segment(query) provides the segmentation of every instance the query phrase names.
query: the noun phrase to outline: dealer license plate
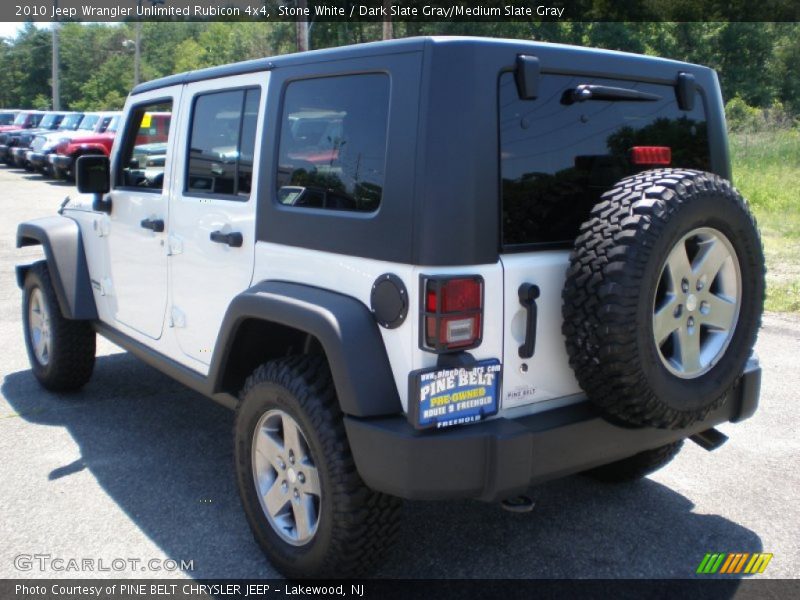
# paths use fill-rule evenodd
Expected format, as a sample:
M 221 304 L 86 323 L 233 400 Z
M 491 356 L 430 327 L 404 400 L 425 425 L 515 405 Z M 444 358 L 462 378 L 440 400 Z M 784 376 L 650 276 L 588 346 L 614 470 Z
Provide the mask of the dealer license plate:
M 412 372 L 409 378 L 409 419 L 416 429 L 440 428 L 475 422 L 497 413 L 502 366 L 496 358 L 477 362 L 470 367 L 425 369 Z

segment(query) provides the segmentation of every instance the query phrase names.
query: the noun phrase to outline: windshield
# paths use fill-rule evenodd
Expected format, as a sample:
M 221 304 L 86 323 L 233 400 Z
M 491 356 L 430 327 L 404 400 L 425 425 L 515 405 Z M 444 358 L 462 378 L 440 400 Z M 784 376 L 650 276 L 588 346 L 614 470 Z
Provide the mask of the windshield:
M 61 115 L 55 114 L 46 114 L 42 119 L 40 123 L 40 127 L 44 129 L 51 129 L 57 124 L 60 119 Z
M 15 117 L 14 113 L 0 113 L 0 126 L 5 126 L 10 125 L 15 121 Z
M 28 115 L 28 113 L 19 113 L 12 124 L 19 126 L 23 126 L 25 123 L 27 119 Z
M 60 129 L 65 130 L 75 130 L 81 122 L 83 115 L 79 114 L 73 114 L 65 117 L 60 126 Z
M 109 124 L 106 129 L 106 132 L 116 132 L 118 128 L 119 124 L 120 118 L 119 116 L 114 116 L 111 120 Z
M 96 124 L 99 119 L 99 115 L 85 115 L 79 127 L 79 130 L 89 131 L 93 131 Z

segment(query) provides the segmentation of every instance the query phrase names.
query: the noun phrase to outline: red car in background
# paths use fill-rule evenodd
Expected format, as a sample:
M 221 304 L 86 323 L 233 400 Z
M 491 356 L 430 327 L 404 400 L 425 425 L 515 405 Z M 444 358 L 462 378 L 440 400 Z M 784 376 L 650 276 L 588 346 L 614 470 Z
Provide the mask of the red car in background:
M 30 129 L 36 127 L 41 121 L 45 114 L 45 112 L 43 111 L 30 110 L 32 111 L 19 111 L 11 124 L 0 125 L 0 132 L 13 131 L 24 129 Z
M 47 157 L 53 174 L 56 178 L 73 178 L 73 166 L 78 157 L 85 155 L 109 155 L 120 123 L 120 116 L 115 116 L 104 133 L 77 136 L 56 146 L 56 151 Z M 135 141 L 136 145 L 161 142 L 167 142 L 171 113 L 159 112 L 157 113 L 145 113 L 143 117 L 140 132 Z

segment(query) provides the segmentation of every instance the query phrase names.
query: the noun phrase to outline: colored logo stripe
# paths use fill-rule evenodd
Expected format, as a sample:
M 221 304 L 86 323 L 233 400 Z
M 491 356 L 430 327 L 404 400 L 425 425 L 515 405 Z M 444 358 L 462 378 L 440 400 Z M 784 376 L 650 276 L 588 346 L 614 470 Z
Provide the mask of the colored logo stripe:
M 707 553 L 696 570 L 696 574 L 714 574 L 718 572 L 721 574 L 736 574 L 741 573 L 750 574 L 763 573 L 774 555 L 769 553 L 720 553 Z
M 754 554 L 747 566 L 744 572 L 749 574 L 756 573 L 763 573 L 774 555 L 770 553 L 762 553 L 760 554 Z
M 707 553 L 696 572 L 699 574 L 711 574 L 716 573 L 725 557 L 725 554 L 719 553 Z

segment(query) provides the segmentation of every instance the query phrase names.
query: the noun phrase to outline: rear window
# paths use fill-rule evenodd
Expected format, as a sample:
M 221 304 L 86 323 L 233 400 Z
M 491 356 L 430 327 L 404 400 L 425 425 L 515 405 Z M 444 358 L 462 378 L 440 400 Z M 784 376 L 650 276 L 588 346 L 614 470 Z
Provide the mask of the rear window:
M 381 200 L 385 172 L 389 95 L 389 77 L 384 74 L 364 74 L 295 81 L 286 87 L 281 125 L 277 187 L 278 202 L 287 206 L 345 211 L 371 212 L 377 209 Z
M 582 76 L 546 75 L 542 77 L 537 100 L 519 100 L 513 73 L 504 73 L 500 78 L 499 101 L 499 119 L 502 208 L 502 240 L 505 251 L 523 250 L 530 245 L 571 243 L 577 235 L 580 226 L 602 194 L 622 177 L 653 167 L 631 163 L 630 153 L 633 146 L 669 146 L 673 159 L 669 166 L 709 170 L 710 160 L 703 103 L 698 98 L 692 111 L 680 111 L 672 86 Z M 568 104 L 563 101 L 565 94 L 582 84 L 603 85 L 631 89 L 659 96 L 655 101 L 592 100 Z

